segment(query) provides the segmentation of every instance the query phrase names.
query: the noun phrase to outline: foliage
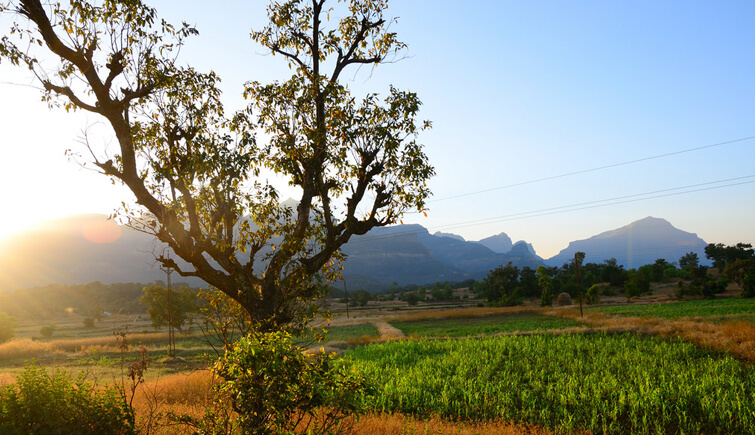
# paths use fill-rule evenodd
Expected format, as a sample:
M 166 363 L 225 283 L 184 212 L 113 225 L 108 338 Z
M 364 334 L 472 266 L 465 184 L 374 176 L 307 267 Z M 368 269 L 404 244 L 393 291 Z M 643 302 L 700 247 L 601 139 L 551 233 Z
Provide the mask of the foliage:
M 83 321 L 84 327 L 87 329 L 93 329 L 95 326 L 95 318 L 91 317 L 87 317 L 83 319 Z
M 405 298 L 408 305 L 412 306 L 413 305 L 417 305 L 420 300 L 420 298 L 415 291 L 410 293 L 406 294 L 406 298 Z
M 421 416 L 438 415 L 446 418 L 468 420 L 494 419 L 540 425 L 560 433 L 592 432 L 612 434 L 635 433 L 752 433 L 755 428 L 755 403 L 751 399 L 755 389 L 755 374 L 749 366 L 727 355 L 707 352 L 685 342 L 625 334 L 555 335 L 512 336 L 454 340 L 420 340 L 393 342 L 356 348 L 347 354 L 347 362 L 361 374 L 374 380 L 379 389 L 370 404 L 375 411 L 402 413 Z
M 324 0 L 272 2 L 268 8 L 269 25 L 252 32 L 252 39 L 292 66 L 291 78 L 269 84 L 248 82 L 244 92 L 249 107 L 228 117 L 220 100 L 217 75 L 178 65 L 176 55 L 188 37 L 199 33 L 189 25 L 174 26 L 158 18 L 155 10 L 138 0 L 41 4 L 41 0 L 0 3 L 1 10 L 15 13 L 15 20 L 0 40 L 0 58 L 31 69 L 44 87 L 44 99 L 52 105 L 101 115 L 112 129 L 118 145 L 113 153 L 86 142 L 88 157 L 71 154 L 116 182 L 124 184 L 135 196 L 137 206 L 125 205 L 117 214 L 134 228 L 154 235 L 189 265 L 180 264 L 166 255 L 157 255 L 157 261 L 184 276 L 197 276 L 237 301 L 262 329 L 300 328 L 319 311 L 314 301 L 327 292 L 327 284 L 339 273 L 340 249 L 353 236 L 399 221 L 406 210 L 424 211 L 429 191 L 425 181 L 435 173 L 416 137 L 431 124 L 416 120 L 421 103 L 416 94 L 391 87 L 382 100 L 374 93 L 357 100 L 341 82 L 343 72 L 364 65 L 375 66 L 393 60 L 406 47 L 389 28 L 391 20 L 384 18 L 386 0 L 351 0 L 346 4 Z M 301 194 L 295 207 L 280 203 L 277 191 L 261 173 L 270 169 Z
M 694 268 L 698 267 L 699 261 L 698 254 L 694 252 L 690 252 L 682 256 L 679 260 L 679 268 L 688 270 Z
M 225 380 L 218 388 L 220 394 L 218 398 L 229 397 L 239 418 L 231 423 L 247 434 L 294 433 L 295 428 L 298 433 L 322 433 L 335 429 L 346 416 L 361 413 L 367 392 L 367 385 L 365 379 L 336 364 L 334 355 L 322 353 L 307 357 L 301 348 L 294 345 L 288 332 L 279 332 L 251 334 L 239 340 L 215 365 L 214 371 Z M 194 422 L 205 433 L 213 433 L 213 426 L 218 424 L 225 425 L 229 422 L 206 420 Z M 296 427 L 303 422 L 307 428 Z
M 519 304 L 521 300 L 518 290 L 519 269 L 510 262 L 505 266 L 500 266 L 490 271 L 480 284 L 479 289 L 482 296 L 486 298 L 489 302 L 505 306 L 510 306 Z
M 55 330 L 57 330 L 57 326 L 54 324 L 49 324 L 42 326 L 39 331 L 41 336 L 44 338 L 51 338 Z
M 755 259 L 737 259 L 732 262 L 727 264 L 724 269 L 724 276 L 737 284 L 740 288 L 740 294 L 742 297 L 749 298 L 755 297 Z
M 550 276 L 549 276 L 546 267 L 540 266 L 536 271 L 537 278 L 539 287 L 541 292 L 541 306 L 552 306 L 554 296 L 552 290 L 552 285 Z
M 186 322 L 190 319 L 190 315 L 197 310 L 196 293 L 187 287 L 181 287 L 178 289 L 170 289 L 162 286 L 155 285 L 144 287 L 142 296 L 139 300 L 141 303 L 148 306 L 148 311 L 153 327 L 158 328 L 165 326 L 172 326 L 180 331 Z
M 357 305 L 362 307 L 366 306 L 369 301 L 373 299 L 371 294 L 365 290 L 359 289 L 352 293 L 351 301 L 352 305 Z
M 136 434 L 133 410 L 124 402 L 121 390 L 110 386 L 99 386 L 95 383 L 87 381 L 87 373 L 81 372 L 75 381 L 61 370 L 51 374 L 31 363 L 17 377 L 16 383 L 0 388 L 0 433 L 11 435 L 35 433 L 44 434 L 62 433 L 69 434 Z
M 600 296 L 599 298 L 600 292 L 602 287 L 597 285 L 591 285 L 585 292 L 584 296 L 584 300 L 586 304 L 596 304 L 600 302 Z
M 4 312 L 0 312 L 0 343 L 2 343 L 9 340 L 15 336 L 15 331 L 16 323 L 15 319 Z
M 251 330 L 252 326 L 248 313 L 237 303 L 224 293 L 213 289 L 209 289 L 198 292 L 197 296 L 202 302 L 199 309 L 200 314 L 202 318 L 199 325 L 206 342 L 210 345 L 217 355 L 221 356 L 234 343 L 241 337 L 246 336 Z
M 737 260 L 746 260 L 755 258 L 755 252 L 752 248 L 752 245 L 748 243 L 738 243 L 732 246 L 728 246 L 721 244 L 715 244 L 711 243 L 705 247 L 706 258 L 713 261 L 713 267 L 718 268 L 721 272 L 725 267 L 726 265 L 732 263 Z

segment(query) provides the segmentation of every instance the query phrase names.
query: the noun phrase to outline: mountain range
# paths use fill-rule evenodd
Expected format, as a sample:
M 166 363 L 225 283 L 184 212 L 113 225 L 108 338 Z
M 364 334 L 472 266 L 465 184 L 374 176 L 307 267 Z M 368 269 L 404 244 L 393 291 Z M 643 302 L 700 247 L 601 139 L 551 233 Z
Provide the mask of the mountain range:
M 374 229 L 365 235 L 354 238 L 342 248 L 347 257 L 342 274 L 351 289 L 380 290 L 395 282 L 400 285 L 483 278 L 491 269 L 511 262 L 515 266 L 536 268 L 542 265 L 560 266 L 571 259 L 576 251 L 586 252 L 586 262 L 600 262 L 609 258 L 615 258 L 628 269 L 653 262 L 660 257 L 672 263 L 688 252 L 696 252 L 703 262 L 706 242 L 695 235 L 677 229 L 663 219 L 648 217 L 618 229 L 605 232 L 584 240 L 574 241 L 553 258 L 544 259 L 537 256 L 532 245 L 524 241 L 513 242 L 504 232 L 478 241 L 467 241 L 461 236 L 445 233 L 431 234 L 421 225 L 401 225 Z M 0 289 L 24 288 L 52 284 L 82 284 L 95 281 L 106 283 L 121 282 L 149 282 L 165 279 L 165 273 L 157 267 L 154 257 L 165 249 L 152 236 L 121 226 L 101 215 L 81 215 L 53 221 L 0 241 Z M 200 280 L 179 278 L 194 286 L 204 285 Z

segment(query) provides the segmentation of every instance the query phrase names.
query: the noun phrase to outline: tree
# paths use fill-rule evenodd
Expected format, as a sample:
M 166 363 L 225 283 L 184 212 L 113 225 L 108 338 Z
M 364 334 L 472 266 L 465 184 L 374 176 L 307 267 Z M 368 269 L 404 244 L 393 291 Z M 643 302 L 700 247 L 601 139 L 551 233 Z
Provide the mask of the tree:
M 725 266 L 724 271 L 724 276 L 737 284 L 740 288 L 740 295 L 745 298 L 750 298 L 755 297 L 755 259 L 737 259 Z
M 148 313 L 154 328 L 159 328 L 165 326 L 171 326 L 181 331 L 184 325 L 190 319 L 190 314 L 197 311 L 197 296 L 192 290 L 186 287 L 182 287 L 177 290 L 155 285 L 143 288 L 143 294 L 139 301 L 148 307 Z
M 711 243 L 705 247 L 706 258 L 713 261 L 713 267 L 717 268 L 722 271 L 726 265 L 740 259 L 745 260 L 755 258 L 755 252 L 752 248 L 752 245 L 747 243 L 738 243 L 732 246 L 728 246 L 721 244 L 715 244 Z
M 0 343 L 2 343 L 9 340 L 15 336 L 15 330 L 16 324 L 15 319 L 4 312 L 0 312 Z
M 680 269 L 687 270 L 698 267 L 699 263 L 699 259 L 697 253 L 693 252 L 689 252 L 683 256 L 679 259 L 679 265 Z
M 54 324 L 48 324 L 43 326 L 40 329 L 40 335 L 44 338 L 48 338 L 48 339 L 52 337 L 55 330 L 56 332 L 57 328 L 58 327 Z
M 505 266 L 500 266 L 490 271 L 481 283 L 480 288 L 480 294 L 490 302 L 506 306 L 516 305 L 521 301 L 518 292 L 518 285 L 519 269 L 510 262 Z
M 407 294 L 406 295 L 406 300 L 407 304 L 413 306 L 413 305 L 417 305 L 420 300 L 420 299 L 416 292 L 411 292 Z
M 548 269 L 541 265 L 536 271 L 538 281 L 538 285 L 541 291 L 541 306 L 552 306 L 554 296 L 552 290 L 551 276 L 548 273 Z
M 368 302 L 373 299 L 371 294 L 365 290 L 361 289 L 353 292 L 351 300 L 353 305 L 357 305 L 363 307 L 367 306 Z
M 344 72 L 358 66 L 375 66 L 396 58 L 405 46 L 389 28 L 390 21 L 383 16 L 386 0 L 351 0 L 333 15 L 325 0 L 272 2 L 268 9 L 269 25 L 252 33 L 253 40 L 285 59 L 292 68 L 292 77 L 273 84 L 247 83 L 248 108 L 228 117 L 220 100 L 217 75 L 179 66 L 175 58 L 178 48 L 197 31 L 186 24 L 176 27 L 158 19 L 155 11 L 138 0 L 41 4 L 39 0 L 0 3 L 0 12 L 15 12 L 16 21 L 0 42 L 0 58 L 31 69 L 44 87 L 43 98 L 53 106 L 96 113 L 112 128 L 118 147 L 112 155 L 87 143 L 89 165 L 132 191 L 137 205 L 125 205 L 117 214 L 134 228 L 154 235 L 190 266 L 181 265 L 172 258 L 156 253 L 157 261 L 183 276 L 197 276 L 240 303 L 260 330 L 298 329 L 317 312 L 314 300 L 327 291 L 326 284 L 338 274 L 341 247 L 354 236 L 397 222 L 408 209 L 424 210 L 429 191 L 425 181 L 435 173 L 416 138 L 430 123 L 416 121 L 421 102 L 415 94 L 391 88 L 382 102 L 372 93 L 358 101 L 340 81 Z M 289 207 L 279 202 L 277 190 L 260 176 L 262 170 L 273 170 L 301 192 L 296 206 Z

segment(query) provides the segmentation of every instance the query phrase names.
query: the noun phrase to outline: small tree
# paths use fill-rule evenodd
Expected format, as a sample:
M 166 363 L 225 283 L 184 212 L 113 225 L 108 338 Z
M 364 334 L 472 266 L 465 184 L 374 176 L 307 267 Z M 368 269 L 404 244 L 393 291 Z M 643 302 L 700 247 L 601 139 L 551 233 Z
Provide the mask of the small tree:
M 363 307 L 367 305 L 369 301 L 373 299 L 371 294 L 365 290 L 361 289 L 353 292 L 352 297 L 352 301 L 353 305 L 357 305 Z
M 725 277 L 736 283 L 740 288 L 740 295 L 745 298 L 750 298 L 755 297 L 755 260 L 751 259 L 737 259 L 725 266 L 724 271 Z
M 518 282 L 519 270 L 510 262 L 505 266 L 499 266 L 489 272 L 489 273 L 481 283 L 480 287 L 480 291 L 483 296 L 487 298 L 488 302 L 505 306 L 510 306 L 519 304 L 521 299 L 518 293 Z
M 418 303 L 420 299 L 418 295 L 414 292 L 411 292 L 407 294 L 405 299 L 406 299 L 407 304 L 411 306 L 418 305 Z
M 694 252 L 690 252 L 682 256 L 679 260 L 679 265 L 680 269 L 689 271 L 694 268 L 698 267 L 699 261 L 698 254 Z
M 58 327 L 54 324 L 49 324 L 41 327 L 39 333 L 40 331 L 40 335 L 44 338 L 50 338 L 52 337 L 54 332 L 57 328 Z
M 538 285 L 540 289 L 541 293 L 541 306 L 552 306 L 554 296 L 552 291 L 552 287 L 551 278 L 547 271 L 546 267 L 540 266 L 536 271 L 538 281 Z
M 190 314 L 197 311 L 196 293 L 186 287 L 182 287 L 177 290 L 169 289 L 165 287 L 152 285 L 154 286 L 143 287 L 143 294 L 139 301 L 148 307 L 148 313 L 154 328 L 158 328 L 166 326 L 171 326 L 181 331 L 186 322 L 190 319 Z
M 15 319 L 4 312 L 0 312 L 0 343 L 2 343 L 9 340 L 15 336 L 15 332 L 16 324 Z

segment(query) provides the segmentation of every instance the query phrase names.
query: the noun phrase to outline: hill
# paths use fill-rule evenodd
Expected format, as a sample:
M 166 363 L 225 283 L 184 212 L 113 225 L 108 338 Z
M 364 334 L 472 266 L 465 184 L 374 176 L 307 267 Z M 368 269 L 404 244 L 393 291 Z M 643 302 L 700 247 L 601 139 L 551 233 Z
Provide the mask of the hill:
M 116 224 L 104 215 L 91 214 L 73 216 L 48 222 L 26 231 L 7 238 L 0 243 L 0 290 L 43 286 L 55 283 L 64 285 L 81 284 L 97 281 L 105 283 L 132 282 L 151 282 L 165 279 L 165 273 L 156 266 L 153 253 L 161 253 L 161 247 L 152 236 Z M 180 278 L 192 285 L 201 286 L 203 281 Z
M 599 263 L 607 259 L 616 258 L 617 262 L 628 269 L 652 263 L 659 258 L 663 258 L 670 262 L 678 262 L 679 258 L 690 252 L 696 252 L 701 262 L 705 262 L 704 248 L 708 244 L 695 234 L 686 232 L 673 227 L 668 221 L 659 218 L 647 217 L 620 228 L 602 233 L 584 240 L 574 241 L 558 254 L 544 261 L 549 265 L 558 267 L 574 258 L 574 252 L 581 251 L 586 253 L 585 262 Z

